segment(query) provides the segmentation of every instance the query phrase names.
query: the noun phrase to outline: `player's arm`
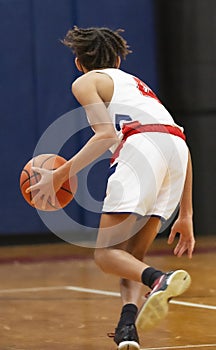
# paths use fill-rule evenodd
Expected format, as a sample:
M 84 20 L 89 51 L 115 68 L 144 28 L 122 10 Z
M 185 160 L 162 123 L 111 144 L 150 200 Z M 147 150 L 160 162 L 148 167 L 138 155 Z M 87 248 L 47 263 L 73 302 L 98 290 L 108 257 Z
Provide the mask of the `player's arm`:
M 41 174 L 41 180 L 35 185 L 30 187 L 27 191 L 40 190 L 33 199 L 33 203 L 43 197 L 44 204 L 49 199 L 54 202 L 55 194 L 64 182 L 71 177 L 76 174 L 85 167 L 98 158 L 113 145 L 119 142 L 113 125 L 104 103 L 97 90 L 96 78 L 94 74 L 88 75 L 86 74 L 76 80 L 72 87 L 72 92 L 81 105 L 85 108 L 90 125 L 94 128 L 94 134 L 79 152 L 62 166 L 52 172 L 38 169 L 33 169 Z
M 180 258 L 186 251 L 189 258 L 192 258 L 192 254 L 194 249 L 195 242 L 193 228 L 193 215 L 192 192 L 192 164 L 190 152 L 188 152 L 188 161 L 186 177 L 182 196 L 180 204 L 179 214 L 177 219 L 174 223 L 172 227 L 171 232 L 168 239 L 168 244 L 172 244 L 177 233 L 180 234 L 178 242 L 174 250 L 174 254 Z
M 193 216 L 193 212 L 192 193 L 192 176 L 193 178 L 192 169 L 192 162 L 191 158 L 190 151 L 188 151 L 188 161 L 186 177 L 184 187 L 182 196 L 180 204 L 179 216 L 184 217 L 188 217 L 192 218 Z
M 89 122 L 94 131 L 94 134 L 79 152 L 65 164 L 57 170 L 59 177 L 64 181 L 70 177 L 77 173 L 96 159 L 98 158 L 113 145 L 119 142 L 113 124 L 105 106 L 97 90 L 97 77 L 93 74 L 89 75 L 84 75 L 76 81 L 72 86 L 72 92 L 80 104 L 84 107 L 88 117 Z

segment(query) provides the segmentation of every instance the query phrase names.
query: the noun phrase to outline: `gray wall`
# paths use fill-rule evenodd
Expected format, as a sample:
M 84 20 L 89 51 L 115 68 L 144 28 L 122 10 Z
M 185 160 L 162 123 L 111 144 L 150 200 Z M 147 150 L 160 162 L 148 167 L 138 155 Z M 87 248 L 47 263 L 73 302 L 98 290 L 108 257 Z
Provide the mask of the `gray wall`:
M 169 0 L 156 0 L 157 38 L 160 90 L 162 100 L 173 113 L 178 121 L 184 125 L 193 157 L 194 173 L 194 207 L 196 230 L 196 234 L 215 234 L 215 224 L 214 220 L 215 210 L 216 186 L 215 180 L 216 166 L 216 140 L 215 136 L 216 126 L 216 94 L 215 90 L 216 82 L 216 41 L 215 37 L 216 29 L 216 4 L 215 0 Z

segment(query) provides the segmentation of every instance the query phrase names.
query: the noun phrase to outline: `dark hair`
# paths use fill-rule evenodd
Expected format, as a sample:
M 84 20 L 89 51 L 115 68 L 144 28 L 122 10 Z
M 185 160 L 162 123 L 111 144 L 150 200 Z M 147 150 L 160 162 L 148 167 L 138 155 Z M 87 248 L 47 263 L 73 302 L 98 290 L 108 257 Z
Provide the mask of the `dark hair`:
M 95 27 L 87 28 L 85 29 L 74 26 L 74 28 L 68 31 L 65 37 L 61 42 L 66 46 L 70 48 L 75 55 L 76 55 L 80 62 L 86 69 L 91 70 L 99 68 L 114 68 L 116 65 L 116 61 L 118 56 L 125 58 L 127 54 L 131 52 L 128 45 L 126 41 L 119 33 L 124 30 L 120 29 L 113 31 L 111 29 L 104 27 L 99 28 Z

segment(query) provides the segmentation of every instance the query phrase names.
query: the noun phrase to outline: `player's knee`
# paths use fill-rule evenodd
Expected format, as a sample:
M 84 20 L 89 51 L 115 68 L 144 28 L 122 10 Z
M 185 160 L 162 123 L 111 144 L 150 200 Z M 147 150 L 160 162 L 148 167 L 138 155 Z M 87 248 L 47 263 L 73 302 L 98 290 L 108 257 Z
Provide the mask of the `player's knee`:
M 104 270 L 104 265 L 106 253 L 106 249 L 96 249 L 94 253 L 94 259 L 96 264 L 100 269 Z
M 96 262 L 97 266 L 101 268 L 103 263 L 103 249 L 95 249 L 94 256 L 95 264 Z

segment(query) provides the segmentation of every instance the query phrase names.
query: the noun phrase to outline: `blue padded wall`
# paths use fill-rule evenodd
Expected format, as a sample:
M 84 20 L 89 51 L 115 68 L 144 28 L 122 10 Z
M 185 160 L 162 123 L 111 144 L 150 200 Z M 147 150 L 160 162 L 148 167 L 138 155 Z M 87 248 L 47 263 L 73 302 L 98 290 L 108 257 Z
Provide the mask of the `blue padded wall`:
M 134 53 L 128 57 L 127 61 L 122 63 L 122 68 L 140 76 L 157 91 L 157 74 L 155 44 L 155 35 L 153 2 L 149 0 L 124 0 L 104 2 L 93 0 L 86 5 L 86 0 L 0 0 L 0 21 L 1 25 L 0 36 L 1 45 L 0 68 L 0 82 L 1 154 L 2 166 L 1 175 L 0 234 L 28 233 L 47 232 L 47 228 L 43 223 L 35 210 L 26 204 L 19 191 L 19 177 L 22 167 L 32 156 L 36 145 L 40 137 L 50 124 L 62 115 L 78 106 L 71 94 L 70 89 L 71 83 L 78 75 L 75 69 L 72 54 L 59 41 L 74 24 L 81 26 L 108 26 L 114 29 L 125 28 L 125 37 L 128 41 Z M 98 215 L 88 212 L 74 202 L 70 209 L 77 220 L 95 226 L 98 220 Z M 78 150 L 91 134 L 88 129 L 75 137 L 72 144 L 65 145 L 64 156 L 69 157 Z M 101 166 L 101 175 L 104 179 L 100 181 L 100 186 L 97 186 L 98 179 L 95 175 L 91 177 L 89 186 L 93 189 L 95 197 L 102 197 L 105 190 L 105 166 Z

